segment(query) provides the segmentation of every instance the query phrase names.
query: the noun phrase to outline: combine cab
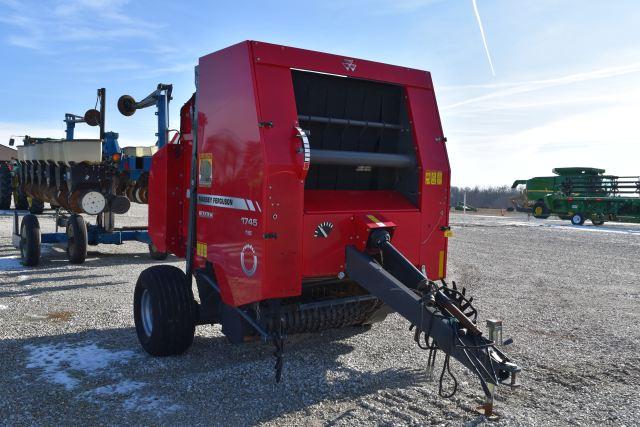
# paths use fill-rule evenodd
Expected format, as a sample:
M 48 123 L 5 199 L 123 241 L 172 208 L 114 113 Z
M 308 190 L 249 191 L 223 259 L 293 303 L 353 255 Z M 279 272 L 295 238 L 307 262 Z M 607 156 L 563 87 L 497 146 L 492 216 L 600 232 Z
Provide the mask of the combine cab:
M 382 321 L 391 310 L 402 314 L 414 329 L 411 336 L 435 358 L 435 351 L 445 352 L 445 370 L 453 357 L 477 375 L 488 398 L 487 409 L 490 413 L 494 385 L 510 379 L 512 385 L 519 370 L 475 325 L 477 313 L 463 291 L 439 281 L 446 276 L 450 168 L 431 79 L 428 72 L 253 41 L 239 44 L 200 58 L 196 73 L 196 93 L 181 109 L 180 139 L 161 148 L 153 157 L 149 183 L 149 232 L 157 248 L 186 258 L 186 273 L 173 266 L 154 266 L 142 272 L 136 285 L 134 307 L 136 330 L 143 349 L 155 356 L 183 353 L 192 343 L 195 325 L 219 323 L 230 342 L 239 343 L 259 337 L 273 342 L 277 350 L 276 377 L 280 380 L 284 336 Z M 195 275 L 200 303 L 195 303 L 191 283 Z
M 610 175 L 605 175 L 605 169 L 573 167 L 571 168 L 556 168 L 552 171 L 557 176 L 543 177 L 535 177 L 528 180 L 517 180 L 513 183 L 512 189 L 525 184 L 524 195 L 534 217 L 546 220 L 550 215 L 556 215 L 562 219 L 568 219 L 575 225 L 583 225 L 588 218 L 595 225 L 602 225 L 607 221 L 640 222 L 640 176 L 630 176 L 622 177 Z

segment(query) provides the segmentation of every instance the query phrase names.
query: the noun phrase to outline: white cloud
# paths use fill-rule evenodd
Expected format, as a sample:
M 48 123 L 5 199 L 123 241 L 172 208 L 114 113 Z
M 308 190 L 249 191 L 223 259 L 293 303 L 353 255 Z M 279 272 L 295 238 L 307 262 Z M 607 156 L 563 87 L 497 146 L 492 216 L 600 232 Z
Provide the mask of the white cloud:
M 559 77 L 519 83 L 502 83 L 469 87 L 486 92 L 462 101 L 453 101 L 441 109 L 452 165 L 454 185 L 470 186 L 479 185 L 508 185 L 516 179 L 551 174 L 551 168 L 565 166 L 588 166 L 604 168 L 610 173 L 620 175 L 639 175 L 637 159 L 640 155 L 640 126 L 636 123 L 640 112 L 640 63 Z M 444 99 L 448 99 L 451 93 L 445 93 Z

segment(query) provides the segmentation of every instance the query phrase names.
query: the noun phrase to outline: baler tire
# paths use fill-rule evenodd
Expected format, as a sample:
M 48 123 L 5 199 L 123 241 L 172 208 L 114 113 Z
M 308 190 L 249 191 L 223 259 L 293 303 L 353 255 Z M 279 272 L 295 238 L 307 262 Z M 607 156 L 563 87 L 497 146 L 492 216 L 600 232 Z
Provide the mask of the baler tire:
M 81 264 L 86 260 L 88 239 L 86 223 L 81 215 L 71 215 L 68 220 L 66 229 L 67 241 L 67 254 L 69 262 L 73 264 Z
M 44 202 L 38 199 L 31 199 L 29 205 L 29 212 L 32 214 L 42 214 L 44 211 Z
M 23 217 L 20 228 L 20 250 L 22 262 L 23 265 L 31 267 L 35 266 L 39 263 L 41 251 L 41 236 L 39 222 L 35 215 L 28 214 Z
M 184 273 L 177 267 L 166 265 L 157 265 L 146 269 L 141 273 L 136 284 L 134 294 L 134 321 L 138 338 L 141 345 L 146 352 L 154 356 L 169 356 L 182 354 L 193 344 L 197 315 L 196 305 L 192 289 L 187 286 Z
M 585 216 L 579 213 L 576 213 L 571 216 L 571 221 L 572 225 L 577 225 L 581 226 L 584 224 L 585 220 Z
M 168 253 L 166 252 L 161 252 L 157 250 L 156 246 L 152 243 L 148 244 L 150 256 L 153 260 L 157 260 L 161 261 L 164 260 L 168 257 Z

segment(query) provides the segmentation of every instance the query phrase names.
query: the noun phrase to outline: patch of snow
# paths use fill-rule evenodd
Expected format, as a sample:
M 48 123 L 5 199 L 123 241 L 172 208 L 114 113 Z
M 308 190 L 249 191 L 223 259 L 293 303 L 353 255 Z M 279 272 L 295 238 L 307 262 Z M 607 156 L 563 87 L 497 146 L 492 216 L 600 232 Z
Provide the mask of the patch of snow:
M 17 270 L 21 270 L 27 268 L 22 265 L 20 258 L 17 256 L 7 256 L 5 257 L 0 257 L 0 271 Z
M 134 395 L 124 401 L 123 405 L 125 409 L 138 412 L 152 412 L 157 415 L 163 415 L 173 413 L 181 409 L 181 405 L 175 404 L 171 404 L 167 399 L 151 395 L 146 395 L 142 396 Z
M 90 392 L 96 395 L 116 395 L 129 394 L 144 387 L 147 383 L 129 380 L 124 380 L 120 382 L 115 384 L 99 387 L 95 389 Z
M 8 306 L 3 304 L 0 304 L 0 310 L 7 310 L 8 308 Z
M 126 350 L 114 351 L 101 348 L 93 343 L 82 343 L 78 344 L 60 344 L 28 345 L 24 347 L 29 353 L 26 368 L 41 369 L 43 378 L 50 382 L 64 386 L 68 391 L 79 386 L 81 375 L 97 375 L 112 365 L 126 363 L 135 356 L 135 352 Z

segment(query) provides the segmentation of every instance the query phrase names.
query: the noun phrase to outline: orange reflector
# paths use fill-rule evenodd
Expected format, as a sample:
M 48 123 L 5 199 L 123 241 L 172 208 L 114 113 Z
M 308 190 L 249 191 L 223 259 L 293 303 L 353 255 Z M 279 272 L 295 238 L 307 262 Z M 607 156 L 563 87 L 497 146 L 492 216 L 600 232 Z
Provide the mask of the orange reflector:
M 114 153 L 112 156 L 112 160 L 115 162 L 119 162 L 121 157 L 120 153 Z

